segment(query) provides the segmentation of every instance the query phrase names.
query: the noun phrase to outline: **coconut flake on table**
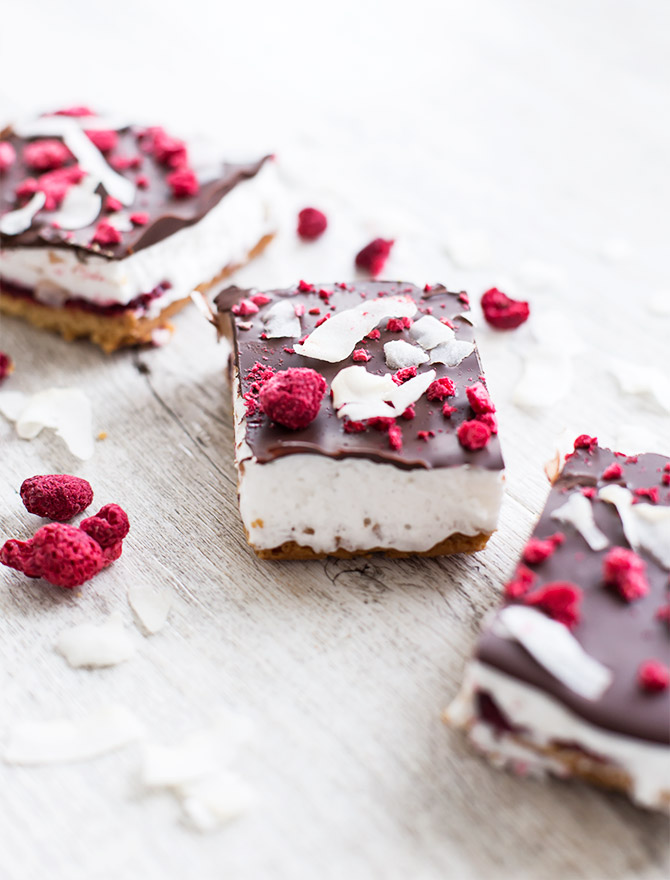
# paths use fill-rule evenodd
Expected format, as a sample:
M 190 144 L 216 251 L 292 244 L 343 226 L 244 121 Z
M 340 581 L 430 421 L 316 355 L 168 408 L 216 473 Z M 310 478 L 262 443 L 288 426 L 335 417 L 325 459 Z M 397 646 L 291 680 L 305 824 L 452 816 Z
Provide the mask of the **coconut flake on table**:
M 136 646 L 124 627 L 120 612 L 115 612 L 101 625 L 86 623 L 75 626 L 63 631 L 59 636 L 55 644 L 55 649 L 64 656 L 71 667 L 81 667 L 100 668 L 116 665 L 132 657 L 136 651 Z
M 84 228 L 93 224 L 100 213 L 102 200 L 100 195 L 94 192 L 98 185 L 98 180 L 88 175 L 78 184 L 74 185 L 69 188 L 61 204 L 61 209 L 53 216 L 53 222 L 57 223 L 62 229 L 71 230 Z
M 472 230 L 468 231 L 454 232 L 448 235 L 448 239 L 444 246 L 447 253 L 455 265 L 463 269 L 471 269 L 486 268 L 490 263 L 492 256 L 492 250 L 490 240 L 487 234 L 481 230 Z
M 628 489 L 616 483 L 599 489 L 598 497 L 616 507 L 628 543 L 636 550 L 644 549 L 652 555 L 663 568 L 670 571 L 670 508 L 643 503 L 634 504 L 634 494 Z
M 110 703 L 78 719 L 63 719 L 41 722 L 17 722 L 10 728 L 9 739 L 3 755 L 4 761 L 9 764 L 34 765 L 65 763 L 87 760 L 123 747 L 144 736 L 144 726 L 128 709 L 118 704 Z
M 455 339 L 449 342 L 437 346 L 430 351 L 430 364 L 436 364 L 440 363 L 449 367 L 453 367 L 457 366 L 474 352 L 475 347 L 474 343 L 462 340 Z
M 428 351 L 439 345 L 451 342 L 455 336 L 454 330 L 436 318 L 430 315 L 426 315 L 413 323 L 409 330 L 410 336 L 424 349 Z
M 579 642 L 565 626 L 535 609 L 518 605 L 509 605 L 501 611 L 493 624 L 492 631 L 496 636 L 517 640 L 533 658 L 553 676 L 572 691 L 589 700 L 599 700 L 612 683 L 613 677 L 611 670 L 585 652 Z
M 609 362 L 609 369 L 623 392 L 629 394 L 636 395 L 655 401 L 665 412 L 670 412 L 670 376 L 664 374 L 658 369 L 652 367 L 640 366 L 612 357 Z
M 173 603 L 173 592 L 170 588 L 155 589 L 147 585 L 133 584 L 128 589 L 127 593 L 129 603 L 143 630 L 149 634 L 154 634 L 161 630 L 166 623 Z
M 572 525 L 581 535 L 593 551 L 600 551 L 609 545 L 609 540 L 596 525 L 591 501 L 580 492 L 573 492 L 565 504 L 551 512 L 551 519 L 566 524 Z
M 364 366 L 351 366 L 343 369 L 336 375 L 331 384 L 333 399 L 333 406 L 339 418 L 346 418 L 356 421 L 377 417 L 397 418 L 411 404 L 417 401 L 435 378 L 435 370 L 420 374 L 401 385 L 395 385 L 389 373 L 381 376 L 368 372 Z
M 267 338 L 296 338 L 300 336 L 302 331 L 300 317 L 296 314 L 295 305 L 290 299 L 284 299 L 278 301 L 267 310 L 263 315 L 264 333 Z
M 377 326 L 383 318 L 412 318 L 418 309 L 415 302 L 410 296 L 388 296 L 369 301 L 365 301 L 354 307 L 337 313 L 314 330 L 302 343 L 294 346 L 295 352 L 303 356 L 334 363 L 344 360 L 352 353 L 356 345 Z
M 35 216 L 43 207 L 46 201 L 46 194 L 38 190 L 32 197 L 27 204 L 20 208 L 9 212 L 0 217 L 0 233 L 10 236 L 15 236 L 29 229 Z
M 395 370 L 414 366 L 418 366 L 429 361 L 429 356 L 421 347 L 411 344 L 404 340 L 392 340 L 384 344 L 384 350 L 386 365 L 391 369 Z
M 90 400 L 84 392 L 75 388 L 52 388 L 30 395 L 19 392 L 0 392 L 0 411 L 6 418 L 15 423 L 16 434 L 22 439 L 33 440 L 45 427 L 54 429 L 57 435 L 65 442 L 72 454 L 83 460 L 87 460 L 93 455 L 94 447 L 92 423 L 92 412 Z
M 212 832 L 249 811 L 259 801 L 256 792 L 240 777 L 228 771 L 220 771 L 214 775 L 197 782 L 178 787 L 176 792 L 181 804 L 184 825 L 202 833 Z

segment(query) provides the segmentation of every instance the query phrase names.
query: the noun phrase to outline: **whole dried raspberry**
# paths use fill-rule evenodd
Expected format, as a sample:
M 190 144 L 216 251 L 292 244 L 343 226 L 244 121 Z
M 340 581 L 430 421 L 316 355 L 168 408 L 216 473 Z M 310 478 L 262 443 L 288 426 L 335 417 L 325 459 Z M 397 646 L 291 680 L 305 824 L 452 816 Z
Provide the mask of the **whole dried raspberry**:
M 606 584 L 615 588 L 626 602 L 631 602 L 644 596 L 648 593 L 650 588 L 646 575 L 646 562 L 633 551 L 622 547 L 614 547 L 606 555 L 603 560 L 603 578 Z
M 64 143 L 58 140 L 41 139 L 26 145 L 23 150 L 23 160 L 28 167 L 41 171 L 46 171 L 59 168 L 73 156 Z
M 80 524 L 80 528 L 99 544 L 102 549 L 106 550 L 124 539 L 129 531 L 129 519 L 124 510 L 117 504 L 112 503 L 103 506 L 97 514 L 83 520 Z
M 32 539 L 26 542 L 8 541 L 0 551 L 0 561 L 32 577 L 40 577 L 57 586 L 70 589 L 81 585 L 90 579 L 104 567 L 103 553 L 99 545 L 83 531 L 73 526 L 57 523 L 51 523 L 38 529 Z
M 307 207 L 299 212 L 297 231 L 298 236 L 304 240 L 314 240 L 321 236 L 327 227 L 327 219 L 325 214 L 319 210 L 311 207 Z
M 308 426 L 317 416 L 326 388 L 326 381 L 318 372 L 309 368 L 290 368 L 276 374 L 261 387 L 260 394 L 261 408 L 270 419 L 292 430 L 302 429 Z
M 87 508 L 93 501 L 93 492 L 91 486 L 85 479 L 65 474 L 39 475 L 26 479 L 21 486 L 20 495 L 25 507 L 30 513 L 59 522 L 67 522 Z
M 585 448 L 591 452 L 597 447 L 599 438 L 584 434 L 577 437 L 574 442 L 574 450 Z
M 7 170 L 16 160 L 16 152 L 12 144 L 6 141 L 0 141 L 0 174 Z
M 9 355 L 0 351 L 0 384 L 13 372 L 14 368 L 13 361 Z
M 390 253 L 395 240 L 386 240 L 381 238 L 377 238 L 372 241 L 361 250 L 355 257 L 355 265 L 360 269 L 375 277 L 382 271 Z
M 386 330 L 390 332 L 401 332 L 405 329 L 409 329 L 412 325 L 413 322 L 411 318 L 405 316 L 401 318 L 390 318 L 387 323 Z
M 454 395 L 455 391 L 455 386 L 453 381 L 448 377 L 442 377 L 442 378 L 434 380 L 428 387 L 426 394 L 428 400 L 435 400 L 442 401 L 446 397 Z
M 109 246 L 117 244 L 121 241 L 121 234 L 117 228 L 106 221 L 103 220 L 98 223 L 93 237 L 91 241 L 102 246 Z
M 524 549 L 522 559 L 528 564 L 540 564 L 552 556 L 557 547 L 561 545 L 565 540 L 565 536 L 561 531 L 545 539 L 531 538 L 527 543 Z
M 516 572 L 512 580 L 508 581 L 505 585 L 504 590 L 506 596 L 510 598 L 518 598 L 529 592 L 536 578 L 536 574 L 525 566 L 520 564 L 517 568 Z
M 32 541 L 21 541 L 14 539 L 9 539 L 0 549 L 0 563 L 23 573 L 27 576 L 33 578 L 40 577 L 40 572 L 35 566 L 32 556 Z
M 174 197 L 179 198 L 191 197 L 197 195 L 199 191 L 199 182 L 194 172 L 190 169 L 186 167 L 181 167 L 167 175 L 166 180 L 172 191 Z
M 571 629 L 579 623 L 580 617 L 580 605 L 582 598 L 582 590 L 575 584 L 568 582 L 555 582 L 547 584 L 524 597 L 525 604 L 538 608 L 549 616 Z
M 110 151 L 116 147 L 118 143 L 118 133 L 113 130 L 84 130 L 87 136 L 98 150 L 104 153 Z
M 495 407 L 491 399 L 488 391 L 482 382 L 477 382 L 466 388 L 466 394 L 471 407 L 476 414 L 495 413 Z
M 517 328 L 529 318 L 529 306 L 528 302 L 512 299 L 497 288 L 491 288 L 482 295 L 481 305 L 485 319 L 494 328 L 503 330 Z
M 457 433 L 459 441 L 464 448 L 474 451 L 484 448 L 489 442 L 491 435 L 491 430 L 487 425 L 478 420 L 469 420 L 462 423 L 459 427 Z
M 602 476 L 603 480 L 614 480 L 619 479 L 623 477 L 623 469 L 621 465 L 617 462 L 613 462 L 608 466 L 604 469 Z
M 643 662 L 638 669 L 638 681 L 640 686 L 645 690 L 651 692 L 661 692 L 667 689 L 670 685 L 670 668 L 658 660 L 651 659 Z

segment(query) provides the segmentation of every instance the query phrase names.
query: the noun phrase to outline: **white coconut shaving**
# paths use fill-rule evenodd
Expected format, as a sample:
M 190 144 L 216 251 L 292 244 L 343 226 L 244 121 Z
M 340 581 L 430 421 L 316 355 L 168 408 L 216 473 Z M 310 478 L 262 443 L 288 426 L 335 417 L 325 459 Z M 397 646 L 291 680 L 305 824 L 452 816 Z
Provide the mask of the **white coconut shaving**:
M 625 393 L 639 396 L 654 402 L 666 412 L 670 412 L 670 376 L 653 367 L 641 366 L 615 358 L 611 358 L 609 364 L 610 371 L 616 380 L 621 390 Z
M 46 197 L 44 193 L 40 191 L 35 193 L 26 205 L 20 208 L 5 214 L 0 218 L 0 233 L 10 236 L 15 236 L 29 229 L 35 216 L 43 207 L 46 201 Z
M 579 491 L 571 494 L 567 502 L 551 513 L 551 519 L 566 524 L 572 525 L 581 535 L 592 550 L 600 551 L 609 545 L 609 540 L 596 525 L 591 501 Z
M 129 604 L 137 618 L 142 629 L 149 634 L 154 634 L 160 631 L 166 624 L 173 604 L 173 592 L 170 588 L 155 589 L 147 585 L 134 584 L 129 587 L 127 592 Z
M 424 349 L 428 351 L 439 345 L 451 342 L 455 336 L 454 330 L 431 315 L 426 315 L 411 325 L 409 332 L 411 337 Z
M 120 232 L 127 232 L 131 231 L 135 228 L 134 225 L 130 219 L 130 214 L 127 212 L 119 211 L 108 215 L 106 218 L 107 222 L 109 223 Z
M 300 317 L 296 315 L 295 304 L 288 299 L 283 299 L 278 301 L 263 314 L 264 332 L 267 338 L 296 338 L 300 336 L 302 331 Z
M 500 612 L 493 625 L 492 630 L 496 636 L 517 640 L 539 664 L 564 685 L 585 698 L 593 701 L 600 699 L 612 683 L 613 677 L 611 670 L 585 652 L 581 645 L 564 625 L 548 617 L 535 609 L 518 605 L 510 605 Z
M 389 296 L 370 301 L 365 301 L 354 307 L 339 312 L 319 326 L 305 339 L 304 343 L 295 345 L 294 349 L 296 353 L 319 360 L 336 363 L 345 359 L 352 353 L 357 343 L 373 330 L 382 319 L 391 318 L 413 317 L 417 310 L 416 302 L 410 296 Z
M 10 728 L 9 739 L 3 755 L 4 761 L 10 764 L 39 765 L 75 762 L 90 759 L 121 748 L 141 738 L 144 734 L 144 726 L 127 708 L 117 704 L 107 704 L 83 717 L 71 720 L 64 719 L 42 722 L 18 722 Z
M 457 366 L 474 352 L 475 348 L 474 343 L 462 340 L 455 339 L 447 343 L 439 345 L 434 348 L 430 351 L 430 364 L 436 364 L 441 363 L 449 367 L 453 367 Z
M 136 645 L 124 627 L 120 612 L 115 612 L 101 625 L 86 623 L 69 628 L 60 634 L 54 648 L 64 656 L 70 666 L 77 668 L 81 667 L 98 668 L 116 665 L 132 657 L 136 651 Z
M 100 195 L 95 192 L 98 182 L 88 174 L 80 183 L 69 188 L 61 204 L 60 210 L 55 214 L 53 219 L 62 229 L 71 230 L 84 228 L 94 223 L 100 213 L 102 201 Z
M 381 376 L 368 372 L 364 366 L 351 366 L 343 369 L 336 375 L 331 384 L 331 389 L 333 396 L 333 406 L 337 412 L 338 417 L 357 421 L 377 417 L 385 417 L 394 418 L 402 414 L 406 408 L 420 398 L 434 379 L 436 374 L 434 370 L 420 374 L 401 385 L 396 385 L 389 374 Z
M 622 524 L 627 541 L 635 551 L 643 549 L 650 553 L 663 568 L 670 571 L 670 507 L 653 505 L 646 503 L 634 504 L 634 495 L 630 490 L 617 484 L 604 486 L 598 493 L 599 498 L 615 506 Z
M 87 395 L 81 390 L 74 388 L 52 388 L 30 395 L 19 392 L 0 392 L 0 412 L 9 420 L 15 423 L 16 433 L 22 439 L 32 440 L 37 437 L 44 428 L 52 428 L 65 443 L 73 455 L 83 460 L 87 460 L 93 455 L 94 447 L 91 404 Z
M 384 344 L 384 352 L 386 364 L 389 368 L 395 370 L 414 366 L 418 366 L 428 361 L 429 357 L 423 349 L 417 345 L 413 345 L 404 340 L 392 340 Z
M 228 771 L 220 771 L 214 775 L 200 781 L 179 787 L 176 792 L 181 804 L 184 825 L 202 833 L 212 832 L 249 811 L 259 801 L 256 792 L 240 777 Z

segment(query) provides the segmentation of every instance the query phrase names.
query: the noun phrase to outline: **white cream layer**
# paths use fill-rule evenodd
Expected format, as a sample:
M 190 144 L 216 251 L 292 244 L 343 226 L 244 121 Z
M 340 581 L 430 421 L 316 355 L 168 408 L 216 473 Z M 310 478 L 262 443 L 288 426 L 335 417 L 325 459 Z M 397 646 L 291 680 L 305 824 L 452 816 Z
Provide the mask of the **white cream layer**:
M 353 552 L 378 547 L 410 552 L 426 552 L 455 532 L 470 536 L 495 531 L 503 493 L 503 473 L 469 466 L 403 470 L 393 465 L 362 458 L 333 459 L 319 454 L 290 454 L 265 464 L 258 463 L 246 441 L 245 407 L 235 382 L 236 459 L 239 475 L 240 512 L 251 543 L 256 549 L 271 549 L 291 540 L 322 554 L 342 549 Z
M 68 297 L 81 298 L 101 306 L 127 304 L 140 295 L 150 292 L 167 280 L 172 286 L 166 293 L 152 302 L 150 310 L 159 311 L 172 302 L 188 296 L 195 287 L 214 278 L 224 267 L 245 262 L 249 251 L 266 235 L 276 230 L 271 208 L 275 201 L 276 173 L 273 163 L 267 162 L 255 177 L 240 183 L 198 222 L 122 260 L 107 260 L 91 254 L 82 260 L 73 252 L 61 249 L 39 248 L 7 249 L 0 251 L 0 276 L 9 282 L 34 290 L 36 298 L 49 305 L 59 306 Z
M 633 738 L 597 727 L 580 718 L 550 696 L 481 662 L 473 661 L 469 666 L 460 692 L 446 712 L 446 719 L 455 726 L 468 729 L 472 741 L 497 764 L 515 766 L 520 762 L 532 770 L 545 770 L 561 776 L 571 776 L 569 768 L 554 756 L 546 757 L 524 747 L 505 732 L 491 737 L 491 725 L 478 719 L 475 700 L 476 691 L 484 691 L 491 695 L 497 705 L 512 725 L 526 728 L 522 737 L 541 747 L 548 747 L 557 741 L 575 742 L 584 749 L 623 769 L 632 781 L 632 799 L 642 806 L 655 809 L 669 809 L 670 789 L 670 746 Z

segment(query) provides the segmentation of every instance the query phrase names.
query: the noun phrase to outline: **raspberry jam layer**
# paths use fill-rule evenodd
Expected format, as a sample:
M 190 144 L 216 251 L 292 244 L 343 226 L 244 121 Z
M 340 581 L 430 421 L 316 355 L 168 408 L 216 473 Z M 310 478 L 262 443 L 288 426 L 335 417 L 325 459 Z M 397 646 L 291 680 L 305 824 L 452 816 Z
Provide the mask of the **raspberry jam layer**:
M 35 302 L 43 306 L 54 308 L 70 308 L 111 317 L 128 312 L 143 312 L 147 310 L 150 304 L 164 295 L 173 286 L 167 281 L 162 282 L 151 291 L 138 296 L 126 304 L 112 303 L 105 305 L 94 303 L 84 299 L 75 297 L 66 299 L 58 306 L 52 305 L 39 299 L 33 289 L 14 284 L 4 279 L 0 279 L 0 292 L 5 295 Z

